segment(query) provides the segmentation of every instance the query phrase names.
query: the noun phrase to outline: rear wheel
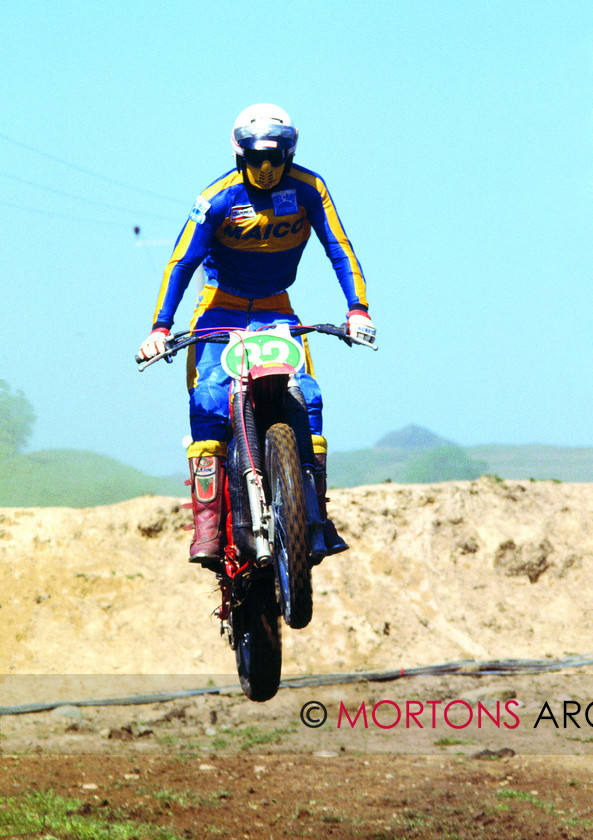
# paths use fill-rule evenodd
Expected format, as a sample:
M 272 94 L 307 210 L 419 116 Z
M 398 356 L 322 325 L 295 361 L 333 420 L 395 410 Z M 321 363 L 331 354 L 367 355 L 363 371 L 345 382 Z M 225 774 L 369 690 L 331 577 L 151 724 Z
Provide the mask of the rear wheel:
M 278 690 L 281 674 L 281 640 L 274 580 L 271 574 L 251 580 L 242 601 L 233 607 L 231 620 L 237 669 L 242 689 L 248 698 L 256 702 L 264 702 L 274 697 Z
M 287 624 L 294 629 L 304 628 L 310 621 L 312 616 L 312 594 L 310 566 L 308 562 L 306 541 L 307 523 L 301 468 L 296 439 L 292 427 L 279 422 L 268 429 L 265 440 L 265 464 L 270 496 L 270 504 L 273 520 L 273 556 L 282 613 Z

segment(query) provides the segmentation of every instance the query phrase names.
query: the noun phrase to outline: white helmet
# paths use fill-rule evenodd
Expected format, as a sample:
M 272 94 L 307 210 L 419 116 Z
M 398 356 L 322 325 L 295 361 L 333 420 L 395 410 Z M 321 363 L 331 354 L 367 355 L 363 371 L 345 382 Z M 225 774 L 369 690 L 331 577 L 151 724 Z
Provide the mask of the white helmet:
M 231 144 L 236 157 L 237 167 L 252 185 L 261 189 L 270 189 L 278 184 L 285 173 L 289 170 L 296 147 L 298 132 L 287 112 L 280 107 L 270 104 L 257 104 L 247 108 L 238 116 L 231 133 Z

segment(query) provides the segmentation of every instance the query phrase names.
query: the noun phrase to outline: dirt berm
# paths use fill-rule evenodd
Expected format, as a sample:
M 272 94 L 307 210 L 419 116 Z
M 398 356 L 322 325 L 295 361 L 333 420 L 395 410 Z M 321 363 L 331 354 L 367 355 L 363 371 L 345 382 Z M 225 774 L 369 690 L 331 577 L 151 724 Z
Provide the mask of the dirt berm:
M 314 572 L 314 618 L 308 629 L 283 632 L 284 674 L 407 667 L 451 660 L 561 656 L 593 650 L 593 485 L 546 482 L 503 482 L 487 477 L 471 482 L 399 486 L 388 484 L 332 491 L 329 512 L 352 548 L 345 554 L 327 559 Z M 218 632 L 218 622 L 212 614 L 219 601 L 212 574 L 186 562 L 189 534 L 181 527 L 190 520 L 179 499 L 144 497 L 115 505 L 86 509 L 0 509 L 0 562 L 2 585 L 0 596 L 0 673 L 85 674 L 223 674 L 234 672 L 234 656 Z

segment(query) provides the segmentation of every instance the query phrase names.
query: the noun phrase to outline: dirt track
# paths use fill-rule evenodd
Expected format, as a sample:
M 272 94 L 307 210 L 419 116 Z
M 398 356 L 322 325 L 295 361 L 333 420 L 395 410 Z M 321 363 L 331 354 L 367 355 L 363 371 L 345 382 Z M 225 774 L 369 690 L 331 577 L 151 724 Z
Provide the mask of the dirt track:
M 236 683 L 233 657 L 210 614 L 218 602 L 208 575 L 184 563 L 188 535 L 180 529 L 187 516 L 174 499 L 140 499 L 112 507 L 82 510 L 0 510 L 0 566 L 2 570 L 0 665 L 1 704 L 60 700 L 66 707 L 40 713 L 0 718 L 0 796 L 47 788 L 80 801 L 69 809 L 88 826 L 135 819 L 139 836 L 158 837 L 157 826 L 171 828 L 175 836 L 384 838 L 435 837 L 587 837 L 593 829 L 590 758 L 593 689 L 590 666 L 540 674 L 405 676 L 415 666 L 462 660 L 562 658 L 592 652 L 593 596 L 588 585 L 593 569 L 593 486 L 483 480 L 477 482 L 417 487 L 387 485 L 334 492 L 330 509 L 353 549 L 315 569 L 315 616 L 309 629 L 284 634 L 284 674 L 404 669 L 404 677 L 394 682 L 282 690 L 269 704 L 252 704 L 235 692 L 120 707 L 67 707 L 75 700 Z M 315 700 L 328 707 L 326 726 L 314 729 L 302 726 L 300 708 Z M 341 704 L 353 719 L 364 700 L 368 726 L 339 721 Z

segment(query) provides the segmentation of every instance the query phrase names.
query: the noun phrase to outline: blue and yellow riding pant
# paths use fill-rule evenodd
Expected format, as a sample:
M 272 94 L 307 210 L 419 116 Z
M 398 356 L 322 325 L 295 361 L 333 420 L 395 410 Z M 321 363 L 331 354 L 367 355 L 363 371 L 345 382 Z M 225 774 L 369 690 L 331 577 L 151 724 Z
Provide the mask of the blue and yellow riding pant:
M 231 379 L 221 366 L 220 359 L 225 345 L 216 343 L 198 343 L 188 347 L 187 374 L 192 442 L 188 450 L 188 456 L 216 455 L 224 456 L 231 436 L 229 413 L 229 391 Z M 213 286 L 206 285 L 201 295 L 191 323 L 191 330 L 208 330 L 226 327 L 255 330 L 279 323 L 295 325 L 300 321 L 292 310 L 287 292 L 264 298 L 248 299 L 225 292 Z M 307 343 L 304 336 L 302 340 L 305 352 L 305 366 L 297 374 L 298 382 L 306 401 L 315 451 L 325 452 L 326 444 L 322 434 L 322 398 L 320 389 L 314 377 L 313 368 Z

